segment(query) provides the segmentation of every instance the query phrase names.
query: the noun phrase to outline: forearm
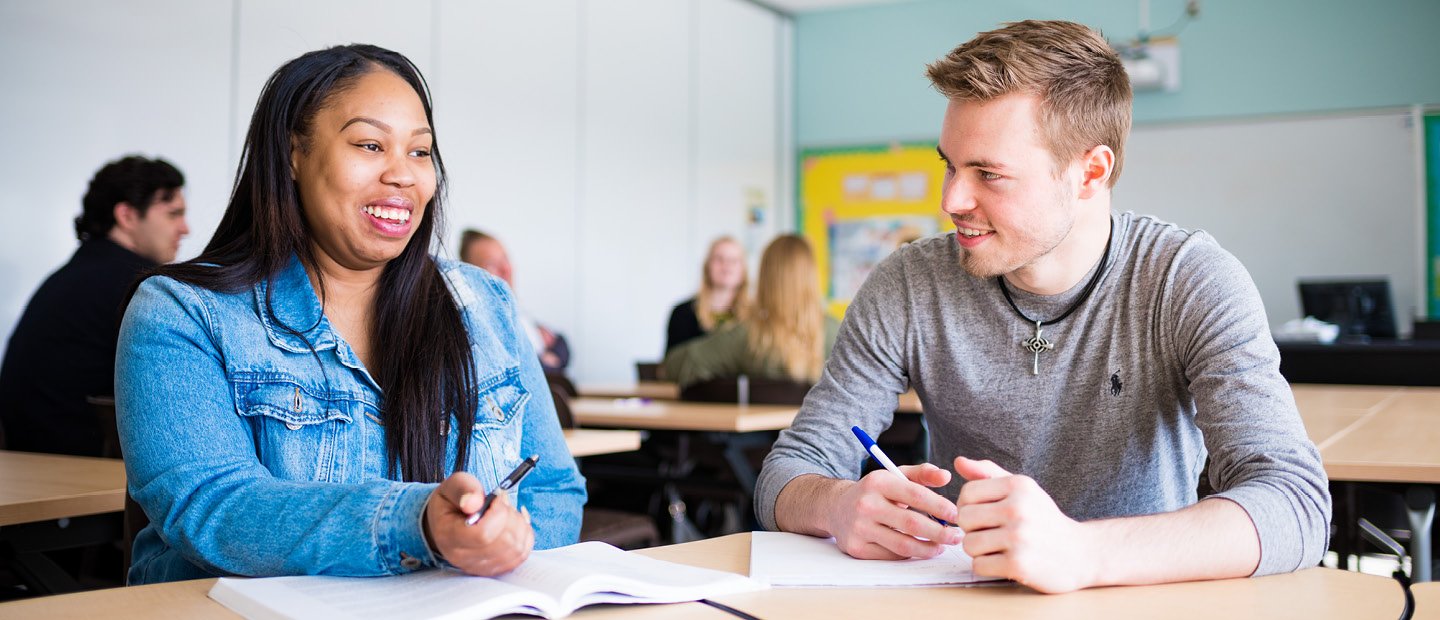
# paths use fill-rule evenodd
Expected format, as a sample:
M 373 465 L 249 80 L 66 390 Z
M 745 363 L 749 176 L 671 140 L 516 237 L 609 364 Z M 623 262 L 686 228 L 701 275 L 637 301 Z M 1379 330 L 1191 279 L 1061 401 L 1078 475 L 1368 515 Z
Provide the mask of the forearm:
M 1090 533 L 1091 555 L 1095 560 L 1094 572 L 1088 586 L 1135 585 L 1242 577 L 1253 575 L 1260 562 L 1260 541 L 1255 525 L 1241 506 L 1227 499 L 1211 498 L 1174 512 L 1143 516 L 1092 521 L 1080 525 Z
M 167 543 L 193 563 L 216 575 L 270 576 L 316 574 L 343 576 L 379 576 L 404 573 L 414 569 L 401 563 L 407 555 L 430 561 L 419 524 L 425 501 L 434 485 L 380 481 L 352 484 L 287 481 L 241 473 L 222 475 L 209 483 L 175 485 L 185 474 L 176 472 L 155 478 L 136 499 L 149 510 L 158 510 L 153 522 Z M 257 515 L 266 515 L 264 528 L 255 528 Z M 189 493 L 171 493 L 176 486 L 191 486 Z
M 832 513 L 835 501 L 848 486 L 857 484 L 853 481 L 832 479 L 816 474 L 806 474 L 792 479 L 782 490 L 776 499 L 775 510 L 776 526 L 783 531 L 822 537 L 830 537 L 834 535 L 825 516 Z

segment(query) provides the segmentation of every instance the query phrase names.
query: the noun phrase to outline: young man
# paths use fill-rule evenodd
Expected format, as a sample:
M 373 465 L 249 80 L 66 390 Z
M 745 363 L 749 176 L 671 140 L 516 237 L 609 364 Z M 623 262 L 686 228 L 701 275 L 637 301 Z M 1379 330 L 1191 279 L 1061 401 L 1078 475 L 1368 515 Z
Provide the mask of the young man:
M 767 459 L 756 490 L 757 511 L 765 527 L 834 538 L 843 550 L 859 558 L 934 557 L 944 544 L 963 544 L 978 574 L 1009 578 L 1048 593 L 1098 586 L 1233 577 L 1289 571 L 1317 564 L 1327 544 L 1330 503 L 1325 475 L 1283 378 L 1257 290 L 1243 267 L 1208 235 L 1129 213 L 1111 213 L 1111 191 L 1120 171 L 1131 115 L 1131 91 L 1120 61 L 1100 35 L 1077 23 L 1025 21 L 979 35 L 929 67 L 931 82 L 949 99 L 938 146 L 947 171 L 941 204 L 958 232 L 923 239 L 898 250 L 870 276 L 850 306 L 825 373 Z M 932 464 L 905 468 L 907 482 L 880 470 L 857 480 L 865 455 L 848 429 L 855 424 L 875 435 L 889 425 L 898 394 L 913 386 L 922 400 L 936 460 L 953 461 L 956 477 Z M 1217 492 L 1197 502 L 1196 486 L 1209 453 L 1208 480 Z M 957 524 L 946 529 L 921 513 Z
M 480 268 L 501 279 L 514 290 L 512 267 L 505 249 L 498 239 L 484 232 L 471 229 L 462 232 L 460 248 L 460 260 Z M 543 369 L 546 373 L 564 374 L 570 358 L 568 343 L 563 335 L 538 323 L 522 310 L 520 320 L 529 335 L 532 346 L 536 351 Z
M 28 303 L 10 339 L 0 374 L 0 419 L 4 426 L 9 450 L 100 456 L 104 434 L 86 397 L 113 395 L 114 361 L 123 301 L 137 275 L 150 267 L 175 260 L 181 238 L 188 233 L 182 173 L 164 160 L 130 156 L 107 164 L 94 175 L 82 202 L 84 210 L 74 223 L 81 245 L 67 263 L 47 278 Z

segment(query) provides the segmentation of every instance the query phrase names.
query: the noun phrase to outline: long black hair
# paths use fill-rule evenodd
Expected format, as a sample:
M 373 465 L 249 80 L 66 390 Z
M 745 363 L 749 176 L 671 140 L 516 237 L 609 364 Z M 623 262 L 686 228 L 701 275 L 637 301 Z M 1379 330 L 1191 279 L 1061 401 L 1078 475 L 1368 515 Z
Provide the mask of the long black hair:
M 231 199 L 214 235 L 202 253 L 193 260 L 160 268 L 154 273 L 212 290 L 235 292 L 271 279 L 295 256 L 317 276 L 323 301 L 325 286 L 316 264 L 295 181 L 291 177 L 292 140 L 307 141 L 316 115 L 332 98 L 372 71 L 389 71 L 408 82 L 422 102 L 429 126 L 434 127 L 428 86 L 417 68 L 404 55 L 372 45 L 347 45 L 310 52 L 283 64 L 267 81 L 252 117 Z M 448 430 L 453 414 L 458 440 L 454 469 L 459 470 L 468 459 L 477 402 L 472 352 L 461 314 L 429 252 L 432 235 L 441 224 L 445 173 L 438 142 L 431 143 L 431 157 L 436 173 L 436 190 L 403 253 L 386 265 L 379 280 L 370 337 L 376 367 L 369 369 L 383 392 L 382 406 L 390 475 L 398 470 L 406 481 L 438 482 L 443 476 Z M 264 311 L 289 332 L 304 339 L 299 331 L 275 318 L 268 285 Z

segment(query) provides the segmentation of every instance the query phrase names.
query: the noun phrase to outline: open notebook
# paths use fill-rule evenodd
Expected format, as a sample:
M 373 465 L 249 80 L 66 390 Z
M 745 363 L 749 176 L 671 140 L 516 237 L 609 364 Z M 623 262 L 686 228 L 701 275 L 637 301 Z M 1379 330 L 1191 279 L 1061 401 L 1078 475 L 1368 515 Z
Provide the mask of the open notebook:
M 856 559 L 839 550 L 834 540 L 781 532 L 753 532 L 751 543 L 750 578 L 771 586 L 780 587 L 890 587 L 968 584 L 998 580 L 994 578 L 977 576 L 972 571 L 972 560 L 960 546 L 951 546 L 937 558 L 892 561 Z
M 666 603 L 692 601 L 731 593 L 763 589 L 763 585 L 736 574 L 676 564 L 626 552 L 598 541 L 535 552 L 518 569 L 498 578 L 475 577 L 451 570 L 427 570 L 400 576 L 372 578 L 320 577 L 282 577 L 255 579 L 221 578 L 208 596 L 249 619 L 296 618 L 487 618 L 516 612 L 552 618 L 565 617 L 580 607 L 600 603 Z

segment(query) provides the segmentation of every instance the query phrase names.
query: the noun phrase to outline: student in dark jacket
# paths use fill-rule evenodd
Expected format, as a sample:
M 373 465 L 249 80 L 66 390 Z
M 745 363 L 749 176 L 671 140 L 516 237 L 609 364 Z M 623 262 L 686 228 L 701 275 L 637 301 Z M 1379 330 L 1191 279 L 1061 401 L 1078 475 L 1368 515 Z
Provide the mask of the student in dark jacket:
M 86 397 L 112 395 L 115 356 L 122 300 L 140 272 L 175 259 L 181 238 L 188 234 L 182 173 L 165 160 L 128 156 L 105 165 L 94 176 L 82 201 L 82 212 L 74 222 L 81 245 L 66 264 L 49 276 L 31 298 L 9 341 L 0 375 L 0 418 L 4 424 L 8 450 L 99 456 L 104 435 Z
M 743 316 L 749 308 L 748 279 L 743 248 L 733 237 L 722 236 L 711 243 L 702 270 L 702 285 L 696 295 L 674 307 L 668 322 L 666 352 L 692 339 L 708 334 L 718 327 Z

